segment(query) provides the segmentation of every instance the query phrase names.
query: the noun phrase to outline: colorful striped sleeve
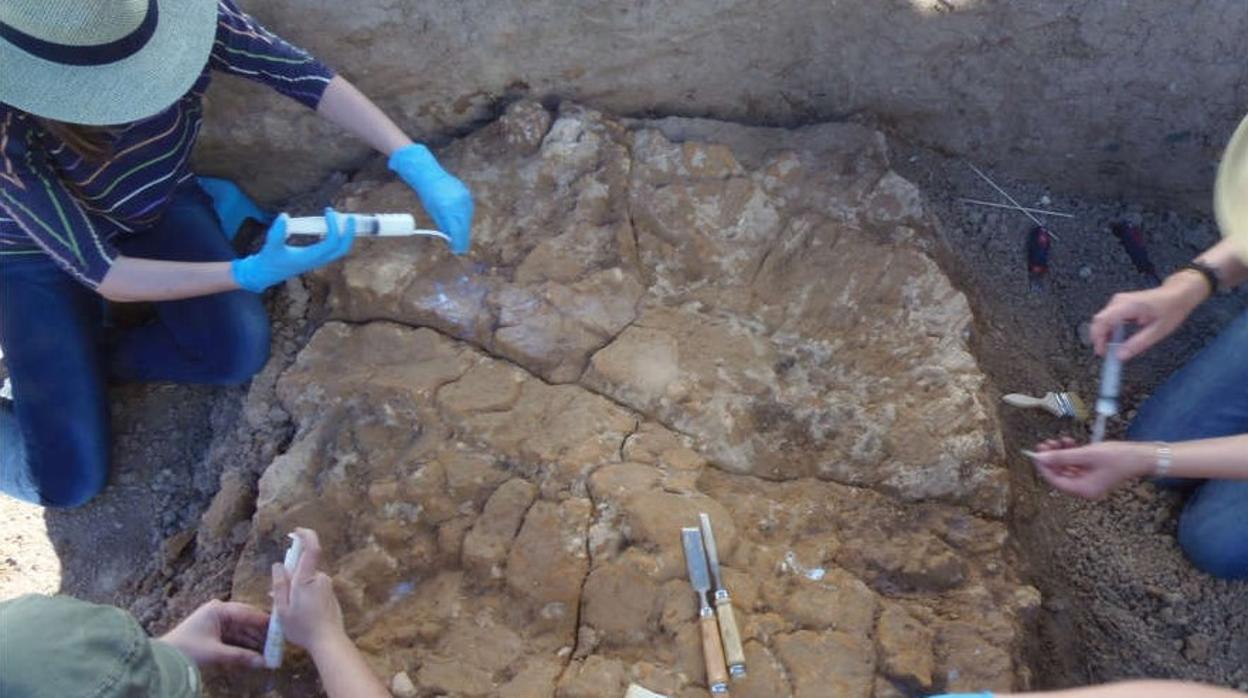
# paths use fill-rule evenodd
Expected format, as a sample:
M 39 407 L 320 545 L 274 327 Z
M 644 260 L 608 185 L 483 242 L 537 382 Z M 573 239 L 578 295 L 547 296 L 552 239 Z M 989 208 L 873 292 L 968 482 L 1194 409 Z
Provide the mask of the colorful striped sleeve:
M 330 80 L 334 77 L 334 72 L 301 49 L 288 43 L 266 29 L 250 16 L 240 10 L 233 0 L 219 0 L 217 33 L 209 64 L 212 69 L 241 76 L 269 86 L 315 110 Z
M 0 106 L 0 217 L 10 218 L 40 248 L 76 279 L 93 289 L 98 288 L 119 253 L 105 238 L 117 231 L 109 223 L 84 211 L 75 197 L 68 192 L 50 164 L 44 150 L 35 140 L 34 128 L 27 118 Z

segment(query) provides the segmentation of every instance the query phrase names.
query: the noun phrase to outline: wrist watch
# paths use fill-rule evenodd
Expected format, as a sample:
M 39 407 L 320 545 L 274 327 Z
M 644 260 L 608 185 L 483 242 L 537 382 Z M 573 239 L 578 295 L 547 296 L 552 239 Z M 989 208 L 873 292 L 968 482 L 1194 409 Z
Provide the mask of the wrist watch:
M 1194 260 L 1179 268 L 1179 271 L 1189 270 L 1199 273 L 1206 281 L 1210 287 L 1210 297 L 1216 295 L 1220 290 L 1220 282 L 1215 269 L 1209 265 L 1198 260 Z

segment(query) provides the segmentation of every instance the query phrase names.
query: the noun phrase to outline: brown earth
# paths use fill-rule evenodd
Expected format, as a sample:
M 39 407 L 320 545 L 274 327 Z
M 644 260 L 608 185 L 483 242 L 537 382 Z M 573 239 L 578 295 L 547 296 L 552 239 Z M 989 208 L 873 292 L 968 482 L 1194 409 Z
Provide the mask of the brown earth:
M 1072 330 L 1110 290 L 1135 282 L 1104 237 L 1086 233 L 1120 211 L 1056 199 L 1081 215 L 1044 291 L 1029 292 L 1019 259 L 1020 220 L 959 206 L 952 193 L 987 196 L 955 163 L 917 148 L 891 153 L 882 136 L 862 126 L 831 124 L 791 131 L 691 120 L 623 121 L 570 105 L 555 114 L 522 102 L 495 123 L 452 146 L 444 156 L 478 194 L 477 246 L 470 258 L 448 258 L 433 242 L 363 240 L 347 261 L 275 296 L 276 356 L 247 391 L 128 387 L 119 394 L 119 469 L 107 494 L 82 511 L 48 514 L 50 533 L 65 567 L 64 591 L 125 604 L 157 631 L 212 595 L 263 603 L 266 572 L 290 526 L 311 524 L 321 532 L 352 631 L 376 668 L 411 695 L 619 695 L 630 679 L 677 696 L 706 694 L 676 530 L 704 510 L 716 521 L 729 582 L 741 610 L 752 674 L 741 695 L 908 696 L 924 691 L 1064 685 L 1092 679 L 1153 674 L 1243 683 L 1244 632 L 1230 612 L 1244 602 L 1243 587 L 1208 580 L 1186 568 L 1168 535 L 1174 499 L 1140 486 L 1096 507 L 1049 495 L 1009 452 L 1058 426 L 1033 416 L 997 412 L 997 386 L 1042 391 L 1058 383 L 1088 391 L 1096 368 Z M 345 210 L 404 210 L 415 206 L 410 194 L 371 167 L 334 195 Z M 1216 306 L 1163 353 L 1134 367 L 1138 399 L 1229 312 Z M 275 677 L 218 685 L 218 694 L 314 695 L 315 678 L 299 658 Z M 1205 242 L 1187 220 L 1130 210 L 1152 229 L 1184 233 L 1157 241 L 1167 264 Z M 1006 181 L 1033 202 L 1040 192 Z M 1093 269 L 1080 276 L 1076 253 Z
M 354 81 L 408 132 L 433 141 L 463 134 L 497 117 L 499 103 L 520 96 L 572 100 L 621 116 L 682 115 L 780 127 L 859 118 L 875 119 L 888 130 L 937 150 L 1018 172 L 1069 193 L 1134 196 L 1206 209 L 1206 190 L 1218 154 L 1244 111 L 1248 88 L 1241 69 L 1248 57 L 1248 4 L 1228 0 L 1183 3 L 1068 0 L 878 0 L 870 2 L 775 0 L 658 3 L 593 0 L 460 0 L 454 3 L 410 3 L 376 0 L 339 3 L 304 0 L 242 0 L 241 4 L 275 31 L 300 44 Z M 356 167 L 368 157 L 368 147 L 273 90 L 223 77 L 212 91 L 199 156 L 200 166 L 247 183 L 250 190 L 273 198 L 306 191 L 334 168 Z
M 1034 476 L 1022 458 L 1014 458 L 1012 530 L 1024 553 L 1026 576 L 1046 597 L 1031 658 L 1040 685 L 1064 685 L 1142 676 L 1184 678 L 1248 690 L 1248 623 L 1240 611 L 1248 606 L 1248 584 L 1213 579 L 1190 567 L 1173 538 L 1182 496 L 1144 483 L 1124 489 L 1098 504 L 1056 495 Z M 1001 393 L 1072 389 L 1090 403 L 1096 392 L 1100 364 L 1079 337 L 1078 326 L 1104 305 L 1113 293 L 1149 286 L 1149 280 L 1136 272 L 1108 226 L 1123 219 L 1142 225 L 1152 257 L 1163 277 L 1215 243 L 1219 237 L 1212 220 L 1142 207 L 1138 201 L 1087 202 L 1041 186 L 1011 180 L 1007 169 L 992 176 L 1021 202 L 1076 214 L 1075 221 L 1053 220 L 1051 227 L 1062 239 L 1054 244 L 1049 279 L 1033 291 L 1024 268 L 1023 240 L 1031 222 L 1017 213 L 979 208 L 956 201 L 959 196 L 994 200 L 993 193 L 961 160 L 942 157 L 920 148 L 902 147 L 895 161 L 899 170 L 929 193 L 928 203 L 941 219 L 943 266 L 968 295 L 976 312 L 973 351 Z M 1130 364 L 1124 375 L 1124 415 L 1128 419 L 1153 390 L 1246 307 L 1243 291 L 1205 303 L 1176 334 Z M 1052 419 L 1002 408 L 1002 425 L 1012 451 L 1062 431 L 1086 438 L 1086 431 Z M 1110 427 L 1121 436 L 1127 423 L 1121 419 Z

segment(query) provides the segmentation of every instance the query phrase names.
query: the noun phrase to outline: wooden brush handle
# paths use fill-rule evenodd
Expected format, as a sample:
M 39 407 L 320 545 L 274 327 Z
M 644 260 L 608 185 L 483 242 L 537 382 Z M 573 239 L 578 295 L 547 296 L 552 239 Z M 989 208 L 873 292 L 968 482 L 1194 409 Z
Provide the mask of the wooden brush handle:
M 734 610 L 730 598 L 725 594 L 716 598 L 716 612 L 718 619 L 719 629 L 723 643 L 724 653 L 732 678 L 737 679 L 745 676 L 745 657 L 739 630 L 736 622 Z
M 1020 394 L 1011 394 L 1003 396 L 1003 400 L 1008 404 L 1021 408 L 1042 409 L 1058 417 L 1068 416 L 1057 393 L 1049 392 L 1042 399 Z
M 700 617 L 701 636 L 707 672 L 707 687 L 713 693 L 725 693 L 728 680 L 728 676 L 722 647 L 715 615 L 708 608 L 705 615 Z
M 1003 396 L 1003 401 L 1012 406 L 1022 408 L 1028 408 L 1043 407 L 1045 402 L 1044 398 L 1039 398 L 1023 394 L 1013 393 Z

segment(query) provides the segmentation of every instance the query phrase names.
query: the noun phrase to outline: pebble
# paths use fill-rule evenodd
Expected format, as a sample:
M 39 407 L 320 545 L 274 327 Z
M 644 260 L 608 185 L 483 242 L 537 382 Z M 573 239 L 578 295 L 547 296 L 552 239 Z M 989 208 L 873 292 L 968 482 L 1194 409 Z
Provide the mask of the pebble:
M 1077 335 L 1081 343 L 1086 347 L 1091 347 L 1093 344 L 1090 333 L 1090 321 L 1082 321 L 1077 327 Z
M 394 675 L 391 684 L 391 690 L 393 694 L 399 698 L 413 698 L 419 694 L 412 681 L 406 672 L 400 671 Z
M 1202 665 L 1208 661 L 1210 652 L 1211 641 L 1210 637 L 1197 633 L 1188 636 L 1185 641 L 1185 645 L 1183 653 L 1188 660 Z

